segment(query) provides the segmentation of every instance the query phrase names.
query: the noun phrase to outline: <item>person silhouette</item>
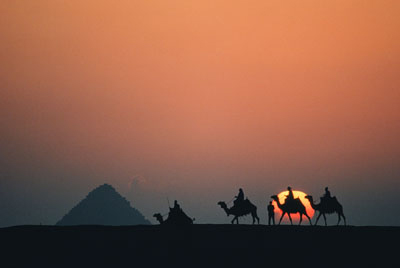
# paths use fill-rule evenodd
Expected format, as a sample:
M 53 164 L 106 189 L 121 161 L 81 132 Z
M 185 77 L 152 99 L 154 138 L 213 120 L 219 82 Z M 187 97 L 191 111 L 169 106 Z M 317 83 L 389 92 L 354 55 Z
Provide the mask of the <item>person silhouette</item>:
M 244 193 L 241 187 L 239 190 L 239 192 L 237 196 L 235 196 L 236 198 L 234 202 L 234 206 L 242 204 L 242 203 L 244 200 Z
M 275 215 L 274 210 L 275 208 L 273 204 L 272 205 L 272 201 L 270 201 L 268 207 L 267 206 L 268 210 L 268 225 L 271 225 L 271 219 L 273 224 L 274 226 L 275 224 Z
M 286 201 L 290 201 L 289 202 L 294 200 L 294 195 L 291 187 L 289 186 L 288 185 L 287 189 L 289 192 L 289 193 L 286 197 Z
M 176 199 L 174 202 L 174 206 L 172 210 L 175 212 L 180 212 L 181 210 L 181 208 Z
M 320 198 L 321 204 L 322 202 L 325 207 L 327 206 L 330 206 L 332 200 L 330 191 L 329 191 L 328 187 L 325 187 L 325 191 L 324 195 Z
M 323 197 L 324 198 L 328 199 L 329 198 L 331 197 L 331 194 L 328 188 L 329 187 L 325 187 L 325 193 Z

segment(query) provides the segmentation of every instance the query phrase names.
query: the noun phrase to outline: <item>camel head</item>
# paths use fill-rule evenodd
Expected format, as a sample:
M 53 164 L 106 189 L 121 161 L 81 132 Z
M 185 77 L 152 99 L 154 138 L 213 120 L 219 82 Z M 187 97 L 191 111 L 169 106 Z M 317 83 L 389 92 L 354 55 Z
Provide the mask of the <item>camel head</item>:
M 163 220 L 163 216 L 159 213 L 157 213 L 152 216 L 155 217 L 157 220 L 158 221 L 161 223 Z
M 227 206 L 225 202 L 223 201 L 221 201 L 217 203 L 220 207 L 224 209 L 228 207 Z
M 305 197 L 310 203 L 312 206 L 314 204 L 313 197 L 310 195 L 306 195 Z
M 221 205 L 221 207 L 226 213 L 228 217 L 230 215 L 230 211 L 227 206 L 225 202 L 223 201 L 221 201 L 217 203 L 220 207 Z
M 279 199 L 277 195 L 272 195 L 271 198 L 272 199 L 276 201 L 278 203 L 279 203 Z

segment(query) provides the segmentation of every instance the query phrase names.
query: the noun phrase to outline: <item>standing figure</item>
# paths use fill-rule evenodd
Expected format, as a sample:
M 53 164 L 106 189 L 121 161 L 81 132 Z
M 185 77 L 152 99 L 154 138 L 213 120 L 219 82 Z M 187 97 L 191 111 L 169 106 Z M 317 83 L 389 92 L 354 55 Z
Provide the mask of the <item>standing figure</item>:
M 274 210 L 275 208 L 273 204 L 272 205 L 272 201 L 270 201 L 268 207 L 267 206 L 268 210 L 268 225 L 271 225 L 271 219 L 273 224 L 274 226 L 275 224 L 275 215 Z

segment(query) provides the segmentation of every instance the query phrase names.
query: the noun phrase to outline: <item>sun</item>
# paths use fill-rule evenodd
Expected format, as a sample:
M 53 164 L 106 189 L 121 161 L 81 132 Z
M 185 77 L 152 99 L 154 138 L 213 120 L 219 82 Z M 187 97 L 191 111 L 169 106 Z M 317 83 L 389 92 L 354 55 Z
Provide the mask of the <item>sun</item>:
M 309 217 L 312 218 L 314 214 L 314 209 L 312 208 L 310 202 L 304 197 L 308 195 L 307 194 L 301 191 L 293 190 L 294 199 L 295 198 L 299 198 L 306 209 L 306 211 Z M 279 221 L 280 216 L 281 217 L 282 213 L 277 204 L 274 200 L 272 202 L 275 208 L 274 211 L 276 216 L 276 220 Z M 278 194 L 279 201 L 282 205 L 285 201 L 286 197 L 289 193 L 289 191 L 284 191 Z M 291 214 L 292 220 L 295 222 L 300 220 L 300 216 L 298 212 L 297 214 Z M 289 223 L 289 219 L 287 215 L 285 215 L 284 219 L 281 221 Z M 304 215 L 303 217 L 303 221 L 306 219 Z

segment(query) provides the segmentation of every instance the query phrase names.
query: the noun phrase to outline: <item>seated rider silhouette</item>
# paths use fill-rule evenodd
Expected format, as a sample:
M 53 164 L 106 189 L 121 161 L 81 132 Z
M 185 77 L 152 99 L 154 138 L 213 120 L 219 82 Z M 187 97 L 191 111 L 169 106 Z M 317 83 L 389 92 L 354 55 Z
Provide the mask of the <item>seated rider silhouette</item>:
M 167 220 L 166 219 L 165 223 L 170 224 L 176 224 L 176 225 L 193 223 L 193 219 L 190 219 L 182 209 L 178 203 L 176 199 L 174 202 L 174 206 L 171 208 L 170 209 Z
M 241 187 L 239 190 L 239 192 L 237 196 L 235 196 L 236 198 L 234 201 L 234 206 L 241 205 L 243 203 L 244 199 L 244 193 Z
M 328 187 L 326 187 L 325 190 L 324 198 L 331 198 L 331 194 L 329 190 L 328 191 Z
M 286 197 L 286 201 L 284 202 L 290 202 L 294 200 L 294 197 L 293 192 L 291 187 L 289 187 L 291 186 L 287 187 L 287 189 L 289 192 L 289 193 Z
M 325 191 L 324 195 L 320 198 L 322 202 L 323 201 L 330 202 L 332 197 L 331 198 L 331 194 L 328 188 L 329 187 L 325 187 Z
M 178 213 L 182 211 L 181 207 L 180 206 L 177 201 L 176 199 L 174 202 L 174 207 L 170 210 L 176 213 Z

